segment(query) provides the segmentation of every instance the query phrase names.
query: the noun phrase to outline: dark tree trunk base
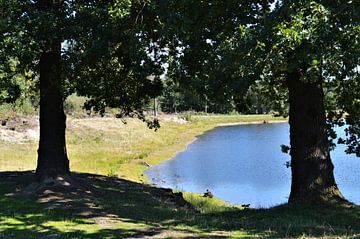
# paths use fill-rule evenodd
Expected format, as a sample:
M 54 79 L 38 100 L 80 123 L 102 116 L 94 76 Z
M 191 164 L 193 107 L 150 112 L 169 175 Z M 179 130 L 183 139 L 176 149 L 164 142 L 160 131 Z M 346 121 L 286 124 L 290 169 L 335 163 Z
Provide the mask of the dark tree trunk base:
M 18 193 L 23 196 L 27 195 L 31 196 L 32 195 L 39 195 L 56 192 L 56 193 L 69 192 L 75 192 L 79 190 L 83 190 L 88 187 L 86 186 L 84 189 L 84 185 L 75 178 L 70 176 L 71 175 L 66 175 L 60 176 L 60 175 L 56 177 L 49 177 L 45 178 L 41 181 L 38 180 L 38 178 L 31 183 Z
M 352 205 L 352 203 L 345 199 L 338 188 L 339 187 L 332 187 L 322 192 L 316 192 L 314 196 L 309 195 L 303 196 L 298 196 L 296 199 L 294 195 L 293 197 L 289 199 L 288 203 L 291 204 L 296 204 L 300 205 L 303 204 L 320 205 L 337 204 L 341 204 Z

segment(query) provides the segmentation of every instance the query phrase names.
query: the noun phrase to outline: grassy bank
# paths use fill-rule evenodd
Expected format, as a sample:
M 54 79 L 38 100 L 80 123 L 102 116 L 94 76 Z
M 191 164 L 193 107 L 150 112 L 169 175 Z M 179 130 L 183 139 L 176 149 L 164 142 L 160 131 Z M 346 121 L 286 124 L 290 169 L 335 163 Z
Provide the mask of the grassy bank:
M 99 174 L 110 176 L 118 176 L 139 182 L 144 180 L 142 173 L 147 166 L 144 162 L 151 165 L 170 158 L 183 149 L 199 135 L 221 124 L 232 123 L 276 120 L 280 119 L 265 115 L 243 116 L 191 116 L 188 123 L 173 122 L 177 120 L 167 116 L 161 123 L 161 128 L 156 132 L 147 128 L 146 125 L 138 120 L 132 119 L 127 120 L 125 125 L 121 120 L 113 118 L 97 118 L 75 119 L 69 118 L 67 125 L 67 143 L 71 169 L 74 171 Z M 0 171 L 29 170 L 35 169 L 36 165 L 36 156 L 37 140 L 19 142 L 15 140 L 14 142 L 3 141 L 0 146 Z
M 36 168 L 36 141 L 2 141 L 0 145 L 0 181 L 0 238 L 183 238 L 240 238 L 259 237 L 264 238 L 297 237 L 301 238 L 314 237 L 355 237 L 360 235 L 360 209 L 355 206 L 324 206 L 318 207 L 311 205 L 301 207 L 289 206 L 282 206 L 270 209 L 244 209 L 226 204 L 220 200 L 204 198 L 199 195 L 185 193 L 184 197 L 190 202 L 190 206 L 179 203 L 174 195 L 162 189 L 154 188 L 142 182 L 146 180 L 142 174 L 143 170 L 147 168 L 146 164 L 154 164 L 170 158 L 183 149 L 199 135 L 219 125 L 236 123 L 274 120 L 268 116 L 187 116 L 190 122 L 184 123 L 168 118 L 163 120 L 161 128 L 157 132 L 147 129 L 144 124 L 136 120 L 128 120 L 127 124 L 123 124 L 120 120 L 108 118 L 69 119 L 67 135 L 68 151 L 72 170 L 79 173 L 73 174 L 78 180 L 92 186 L 91 190 L 82 189 L 71 192 L 60 192 L 46 191 L 39 197 L 15 197 L 10 194 L 26 186 L 32 177 L 31 172 L 23 172 Z M 3 171 L 23 171 L 6 173 Z
M 0 238 L 37 238 L 41 239 L 50 238 L 176 238 L 324 238 L 358 238 L 360 234 L 360 211 L 359 207 L 333 206 L 282 206 L 270 209 L 243 209 L 231 206 L 225 206 L 216 199 L 203 198 L 195 195 L 188 195 L 195 210 L 179 206 L 161 189 L 151 187 L 145 184 L 137 183 L 118 178 L 91 174 L 75 174 L 76 178 L 92 185 L 97 189 L 90 194 L 79 190 L 71 193 L 63 193 L 47 192 L 39 197 L 12 197 L 11 193 L 18 187 L 25 186 L 32 176 L 30 171 L 19 173 L 0 173 L 0 200 L 2 207 L 0 211 Z

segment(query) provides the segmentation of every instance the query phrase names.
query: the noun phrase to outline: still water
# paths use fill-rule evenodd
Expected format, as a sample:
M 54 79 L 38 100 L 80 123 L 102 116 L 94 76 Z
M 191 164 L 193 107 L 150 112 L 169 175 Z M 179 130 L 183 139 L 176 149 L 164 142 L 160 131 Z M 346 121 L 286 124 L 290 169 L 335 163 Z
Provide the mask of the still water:
M 275 124 L 257 124 L 219 127 L 201 136 L 184 151 L 178 154 L 172 159 L 151 167 L 146 172 L 153 184 L 163 187 L 172 188 L 177 190 L 201 193 L 208 189 L 217 197 L 234 204 L 251 204 L 251 207 L 262 207 L 266 208 L 287 202 L 290 191 L 291 179 L 291 169 L 285 166 L 286 161 L 290 160 L 290 156 L 281 152 L 280 148 L 281 144 L 289 145 L 289 127 L 287 123 L 277 123 Z M 335 178 L 344 196 L 350 201 L 360 204 L 360 160 L 353 155 L 344 154 L 344 146 L 340 146 L 331 154 L 335 168 Z M 338 134 L 343 134 L 339 128 Z

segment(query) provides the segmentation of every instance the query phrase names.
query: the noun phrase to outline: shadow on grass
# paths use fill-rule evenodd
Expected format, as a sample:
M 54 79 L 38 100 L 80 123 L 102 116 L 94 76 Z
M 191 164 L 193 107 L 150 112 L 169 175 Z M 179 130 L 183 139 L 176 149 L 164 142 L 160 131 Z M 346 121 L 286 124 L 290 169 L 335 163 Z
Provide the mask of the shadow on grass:
M 215 210 L 201 213 L 185 204 L 170 192 L 166 190 L 117 178 L 91 174 L 72 174 L 82 186 L 75 190 L 66 190 L 54 188 L 50 188 L 35 196 L 10 196 L 13 192 L 22 189 L 32 181 L 33 172 L 1 172 L 0 177 L 0 238 L 41 238 L 45 239 L 56 238 L 213 238 L 244 237 L 258 236 L 264 238 L 296 237 L 305 236 L 323 236 L 348 237 L 359 235 L 360 231 L 360 209 L 356 206 L 351 207 L 339 206 L 281 206 L 269 209 L 248 209 L 244 210 L 234 207 L 225 207 Z

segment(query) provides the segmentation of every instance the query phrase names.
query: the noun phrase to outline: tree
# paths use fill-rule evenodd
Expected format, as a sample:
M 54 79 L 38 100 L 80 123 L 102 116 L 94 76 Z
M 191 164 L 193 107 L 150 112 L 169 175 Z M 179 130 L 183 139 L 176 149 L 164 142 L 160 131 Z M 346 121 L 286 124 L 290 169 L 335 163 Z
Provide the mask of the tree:
M 290 203 L 307 202 L 342 201 L 343 198 L 335 182 L 330 154 L 331 142 L 328 136 L 334 136 L 331 126 L 347 123 L 347 140 L 340 140 L 348 144 L 348 153 L 359 153 L 360 148 L 359 93 L 359 67 L 360 63 L 359 14 L 357 10 L 360 6 L 358 1 L 278 1 L 270 11 L 268 1 L 229 1 L 225 2 L 209 1 L 195 1 L 188 5 L 182 1 L 169 4 L 168 17 L 164 18 L 164 25 L 172 24 L 177 20 L 182 22 L 180 30 L 170 39 L 176 47 L 168 47 L 173 50 L 180 49 L 174 56 L 176 60 L 171 61 L 175 73 L 187 84 L 186 78 L 197 79 L 200 84 L 213 86 L 215 96 L 225 86 L 233 97 L 243 94 L 235 87 L 242 84 L 248 86 L 257 80 L 266 81 L 269 88 L 279 87 L 278 90 L 283 90 L 282 95 L 288 95 L 290 132 L 292 181 L 291 192 L 289 199 Z M 335 108 L 325 108 L 324 100 L 325 94 L 324 89 L 332 91 Z M 222 78 L 209 76 L 219 71 L 226 77 Z
M 1 31 L 2 35 L 0 42 L 0 80 L 1 78 L 0 85 L 0 103 L 5 103 L 3 102 L 9 103 L 15 101 L 19 97 L 21 93 L 19 84 L 17 84 L 17 78 L 21 77 L 16 70 L 18 63 L 15 59 L 7 56 L 7 49 L 6 44 L 9 44 L 10 39 L 3 34 L 5 33 Z M 5 3 L 1 2 L 0 19 L 0 29 L 3 30 L 6 26 L 6 18 L 9 14 L 3 11 L 6 9 Z
M 355 98 L 346 96 L 346 102 L 353 106 L 359 99 L 356 94 L 359 90 L 358 85 L 359 75 L 358 66 L 360 62 L 359 15 L 356 10 L 360 5 L 357 1 L 344 2 L 338 1 L 307 1 L 285 2 L 278 5 L 272 14 L 266 19 L 269 24 L 264 26 L 267 30 L 264 49 L 266 53 L 265 72 L 266 76 L 282 82 L 287 87 L 289 94 L 289 113 L 292 180 L 291 193 L 288 202 L 314 202 L 333 200 L 344 200 L 336 184 L 333 173 L 334 167 L 330 158 L 330 143 L 328 138 L 331 134 L 331 125 L 338 124 L 343 124 L 342 119 L 345 118 L 348 128 L 348 132 L 359 123 L 359 118 L 354 120 L 354 114 L 358 116 L 358 110 L 350 110 L 344 104 L 344 91 L 350 91 L 354 93 Z M 324 89 L 332 91 L 338 98 L 334 109 L 326 109 L 324 102 Z M 349 133 L 350 141 L 354 143 L 359 135 Z M 352 89 L 347 88 L 349 84 L 353 85 Z
M 20 98 L 21 98 L 23 90 L 24 91 L 26 91 L 26 86 L 25 77 L 21 75 L 16 73 L 17 72 L 13 70 L 16 68 L 17 63 L 16 61 L 12 59 L 7 59 L 9 60 L 3 60 L 0 62 L 4 62 L 0 67 L 0 76 L 2 80 L 0 82 L 0 103 L 13 103 Z
M 193 81 L 193 83 L 187 85 L 176 82 L 171 79 L 166 79 L 164 82 L 164 86 L 163 93 L 160 99 L 159 98 L 163 113 L 164 112 L 173 113 L 184 111 L 193 111 L 209 113 L 228 113 L 235 110 L 234 103 L 233 99 L 231 97 L 227 98 L 222 95 L 216 99 L 212 98 L 209 99 L 206 93 L 206 87 L 200 84 L 196 85 L 196 80 Z
M 22 74 L 31 71 L 31 80 L 37 81 L 40 91 L 40 137 L 36 175 L 39 181 L 54 179 L 60 175 L 66 175 L 70 173 L 66 147 L 65 136 L 66 119 L 63 107 L 64 98 L 71 92 L 76 91 L 91 98 L 87 105 L 93 107 L 102 112 L 105 106 L 120 107 L 125 115 L 138 110 L 136 115 L 145 120 L 140 110 L 142 106 L 150 97 L 158 94 L 160 87 L 159 81 L 148 81 L 145 76 L 159 73 L 159 68 L 148 53 L 149 40 L 141 31 L 141 11 L 146 6 L 146 2 L 138 1 L 97 1 L 67 0 L 9 1 L 1 0 L 1 13 L 0 29 L 2 36 L 0 43 L 0 52 L 1 66 L 12 59 L 18 62 L 17 67 L 13 71 Z M 9 73 L 9 68 L 2 68 L 5 72 Z M 4 83 L 5 77 L 0 80 Z
M 70 173 L 69 162 L 67 154 L 65 137 L 66 121 L 66 117 L 64 112 L 63 103 L 64 99 L 63 90 L 64 79 L 62 78 L 61 61 L 61 46 L 62 40 L 61 36 L 51 35 L 45 37 L 43 44 L 41 48 L 39 64 L 39 78 L 40 100 L 40 136 L 38 152 L 38 161 L 36 171 L 36 175 L 40 181 L 50 178 L 55 178 L 59 175 L 65 175 Z M 36 10 L 41 14 L 48 15 L 53 26 L 55 34 L 59 34 L 60 29 L 56 18 L 60 17 L 64 1 L 37 1 Z
M 288 95 L 286 91 L 283 86 L 279 85 L 275 87 L 269 82 L 264 80 L 259 80 L 254 82 L 249 88 L 244 97 L 245 108 L 243 112 L 253 114 L 273 113 L 274 115 L 288 116 L 288 106 L 287 101 Z

